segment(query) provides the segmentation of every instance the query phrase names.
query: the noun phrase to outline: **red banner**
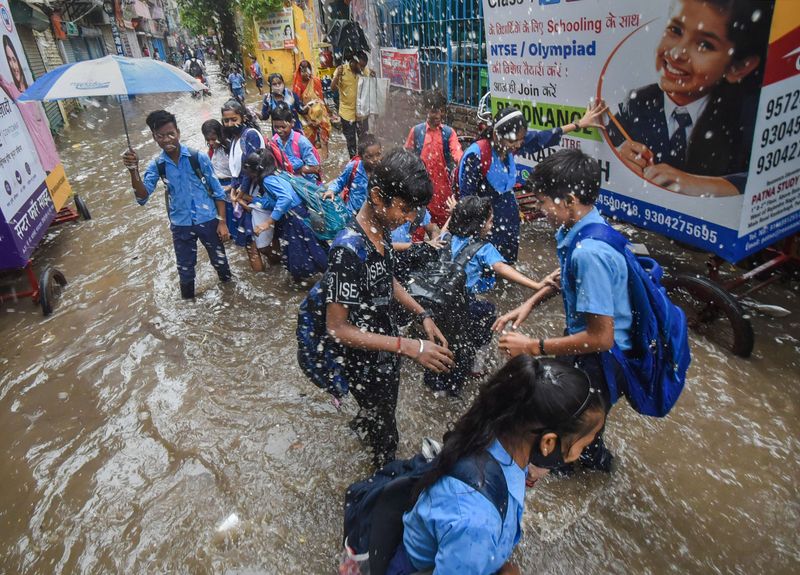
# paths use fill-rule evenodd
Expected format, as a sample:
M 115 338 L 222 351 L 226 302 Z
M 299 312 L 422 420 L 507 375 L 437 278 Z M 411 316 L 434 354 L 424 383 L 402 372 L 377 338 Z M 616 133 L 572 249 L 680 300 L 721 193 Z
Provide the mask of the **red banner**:
M 415 91 L 421 91 L 421 80 L 420 73 L 419 54 L 417 49 L 409 49 L 381 48 L 381 76 L 389 79 L 391 85 Z

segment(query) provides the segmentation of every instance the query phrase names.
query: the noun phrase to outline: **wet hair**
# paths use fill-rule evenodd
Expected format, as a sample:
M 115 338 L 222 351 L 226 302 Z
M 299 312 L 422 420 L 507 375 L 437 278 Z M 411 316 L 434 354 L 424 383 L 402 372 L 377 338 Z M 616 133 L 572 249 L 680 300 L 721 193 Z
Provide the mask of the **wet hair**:
M 500 138 L 504 138 L 516 139 L 516 134 L 523 128 L 527 128 L 527 123 L 519 108 L 515 106 L 509 106 L 497 112 L 493 119 L 492 123 L 479 134 L 478 139 L 487 139 L 491 140 L 493 134 L 496 132 Z
M 380 189 L 382 198 L 390 205 L 394 197 L 403 200 L 410 208 L 416 208 L 428 205 L 433 195 L 433 187 L 424 164 L 416 155 L 402 148 L 392 148 L 382 159 L 369 179 L 369 189 L 376 187 Z
M 606 407 L 601 393 L 593 389 L 587 375 L 582 371 L 554 359 L 542 359 L 523 354 L 510 360 L 480 388 L 478 395 L 468 410 L 444 436 L 444 444 L 433 468 L 419 481 L 417 494 L 447 474 L 459 459 L 484 452 L 495 439 L 506 438 L 513 440 L 535 431 L 545 430 L 558 434 L 565 448 L 571 445 L 570 438 L 583 436 L 590 431 L 596 420 L 591 413 L 604 412 Z
M 461 237 L 478 237 L 484 225 L 491 215 L 492 211 L 491 199 L 472 195 L 463 198 L 457 203 L 452 213 L 449 228 L 453 235 Z
M 360 61 L 363 60 L 368 61 L 368 56 L 367 52 L 363 50 L 360 50 L 355 53 L 355 57 Z
M 363 156 L 366 152 L 367 148 L 376 145 L 380 145 L 378 138 L 374 135 L 370 133 L 366 133 L 363 137 L 359 138 L 358 142 L 357 151 L 358 156 Z
M 600 186 L 601 169 L 598 161 L 577 149 L 563 149 L 552 154 L 539 163 L 524 185 L 525 192 L 542 194 L 554 200 L 564 200 L 573 193 L 582 205 L 593 205 L 598 197 Z
M 165 110 L 156 110 L 147 115 L 146 120 L 145 120 L 148 127 L 150 128 L 151 132 L 155 132 L 167 124 L 172 123 L 177 128 L 177 124 L 175 116 L 171 113 Z
M 247 157 L 243 163 L 243 167 L 257 174 L 259 180 L 264 177 L 273 174 L 277 168 L 274 156 L 270 149 L 264 148 L 251 153 Z
M 283 76 L 279 73 L 273 73 L 268 76 L 268 84 L 271 86 L 274 80 L 278 79 L 285 86 L 285 82 Z
M 432 90 L 425 93 L 423 97 L 423 103 L 425 110 L 446 110 L 447 104 L 447 99 L 443 93 L 439 90 Z
M 270 115 L 272 121 L 285 121 L 291 124 L 295 123 L 294 122 L 294 118 L 292 110 L 286 102 L 279 102 L 272 111 Z
M 224 103 L 221 109 L 221 114 L 227 111 L 231 111 L 242 117 L 243 125 L 258 130 L 260 129 L 257 120 L 251 111 L 242 103 L 238 100 L 232 98 Z
M 201 134 L 207 139 L 208 135 L 215 134 L 218 141 L 227 154 L 230 152 L 230 142 L 224 135 L 222 123 L 215 119 L 205 121 L 201 126 Z

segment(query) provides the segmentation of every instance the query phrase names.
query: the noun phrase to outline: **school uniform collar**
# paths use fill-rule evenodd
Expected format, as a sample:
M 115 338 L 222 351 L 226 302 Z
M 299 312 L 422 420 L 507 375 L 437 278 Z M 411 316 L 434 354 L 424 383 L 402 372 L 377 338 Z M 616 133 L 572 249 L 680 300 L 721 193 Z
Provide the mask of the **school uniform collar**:
M 356 215 L 353 215 L 351 219 L 350 227 L 362 236 L 368 249 L 374 251 L 378 251 L 358 221 Z M 387 255 L 387 250 L 391 249 L 391 234 L 384 231 L 383 235 L 384 249 L 384 255 Z
M 188 157 L 191 155 L 189 149 L 185 145 L 181 144 L 180 147 L 180 156 L 183 157 Z M 177 166 L 170 156 L 163 150 L 162 150 L 160 155 L 163 160 L 171 163 Z
M 705 110 L 709 98 L 708 94 L 699 99 L 684 106 L 679 106 L 669 98 L 670 97 L 663 91 L 664 105 L 664 111 L 668 126 L 670 126 L 672 115 L 675 110 L 679 108 L 689 114 L 692 121 L 689 132 L 696 126 L 699 118 Z M 674 131 L 670 128 L 670 134 Z
M 509 494 L 517 501 L 520 506 L 524 506 L 524 500 L 526 487 L 527 465 L 524 470 L 514 461 L 511 455 L 507 452 L 498 439 L 495 439 L 487 450 L 499 463 L 505 477 L 508 488 Z
M 557 241 L 557 250 L 567 249 L 572 243 L 580 230 L 585 226 L 591 223 L 606 223 L 595 206 L 591 211 L 586 214 L 577 222 L 571 228 L 567 229 L 562 225 L 555 233 L 555 238 Z

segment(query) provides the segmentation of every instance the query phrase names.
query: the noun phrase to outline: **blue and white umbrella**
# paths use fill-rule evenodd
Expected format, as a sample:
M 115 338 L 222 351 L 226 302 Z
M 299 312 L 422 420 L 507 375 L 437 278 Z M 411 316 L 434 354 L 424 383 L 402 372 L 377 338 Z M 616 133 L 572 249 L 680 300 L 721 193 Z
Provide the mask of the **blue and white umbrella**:
M 202 83 L 183 71 L 167 63 L 147 58 L 132 58 L 115 55 L 110 55 L 101 58 L 63 65 L 38 78 L 19 98 L 20 101 L 50 101 L 63 99 L 105 96 L 116 96 L 171 92 L 192 92 L 204 89 Z M 124 112 L 121 108 L 126 137 L 130 145 Z

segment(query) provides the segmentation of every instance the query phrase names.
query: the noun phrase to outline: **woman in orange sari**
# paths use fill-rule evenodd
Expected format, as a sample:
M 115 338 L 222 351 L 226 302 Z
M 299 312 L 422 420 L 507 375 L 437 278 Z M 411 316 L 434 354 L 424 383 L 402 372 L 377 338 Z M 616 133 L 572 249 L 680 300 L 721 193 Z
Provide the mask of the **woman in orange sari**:
M 322 160 L 326 159 L 328 155 L 328 143 L 331 131 L 331 125 L 326 104 L 325 103 L 320 79 L 313 74 L 312 67 L 309 61 L 303 60 L 299 65 L 294 78 L 293 91 L 301 97 L 303 111 L 300 117 L 303 125 L 305 135 L 318 150 Z

